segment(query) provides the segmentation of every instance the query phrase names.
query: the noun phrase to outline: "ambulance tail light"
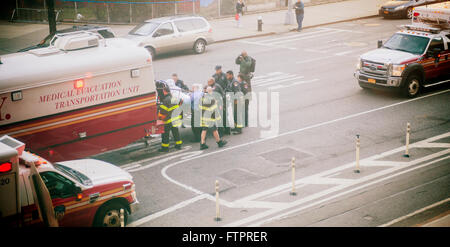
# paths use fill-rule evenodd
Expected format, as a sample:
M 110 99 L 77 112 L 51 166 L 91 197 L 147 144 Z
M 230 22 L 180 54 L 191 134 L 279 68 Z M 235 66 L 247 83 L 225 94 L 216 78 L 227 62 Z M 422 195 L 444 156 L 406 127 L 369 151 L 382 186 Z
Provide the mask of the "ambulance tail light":
M 4 173 L 9 172 L 12 170 L 12 163 L 8 162 L 3 162 L 5 163 L 0 164 L 0 173 Z
M 74 88 L 77 89 L 82 89 L 84 86 L 84 80 L 82 79 L 77 79 L 79 80 L 75 80 L 74 84 Z

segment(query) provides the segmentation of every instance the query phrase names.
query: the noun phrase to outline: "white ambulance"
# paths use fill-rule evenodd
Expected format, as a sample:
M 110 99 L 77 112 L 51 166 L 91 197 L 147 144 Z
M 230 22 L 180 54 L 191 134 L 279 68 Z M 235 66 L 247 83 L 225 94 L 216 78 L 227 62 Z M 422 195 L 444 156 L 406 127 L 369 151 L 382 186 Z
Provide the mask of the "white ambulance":
M 82 32 L 60 35 L 52 41 L 49 47 L 0 56 L 0 136 L 7 134 L 25 143 L 30 150 L 51 161 L 56 161 L 82 158 L 122 147 L 135 141 L 163 131 L 157 119 L 156 93 L 151 54 L 144 48 L 135 46 L 133 42 L 125 39 L 116 38 L 106 39 L 95 33 L 83 31 Z

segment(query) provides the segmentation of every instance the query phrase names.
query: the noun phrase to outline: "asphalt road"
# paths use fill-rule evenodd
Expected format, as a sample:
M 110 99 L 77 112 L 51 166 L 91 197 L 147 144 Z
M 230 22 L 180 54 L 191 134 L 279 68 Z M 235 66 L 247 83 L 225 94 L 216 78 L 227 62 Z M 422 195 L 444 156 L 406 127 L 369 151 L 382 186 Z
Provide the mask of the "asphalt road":
M 388 92 L 381 92 L 361 89 L 353 76 L 358 56 L 364 52 L 376 48 L 377 40 L 386 39 L 409 20 L 387 20 L 374 18 L 306 29 L 302 32 L 260 37 L 210 45 L 205 54 L 197 55 L 187 52 L 159 56 L 154 62 L 156 79 L 168 79 L 174 71 L 189 85 L 196 83 L 206 84 L 206 80 L 213 74 L 215 65 L 222 65 L 225 70 L 239 71 L 233 60 L 244 49 L 257 60 L 256 72 L 252 84 L 257 96 L 253 101 L 259 104 L 258 109 L 269 109 L 278 102 L 278 107 L 268 112 L 269 123 L 261 112 L 255 111 L 257 127 L 247 127 L 242 135 L 226 136 L 229 144 L 220 150 L 210 136 L 207 141 L 210 149 L 200 152 L 198 143 L 190 143 L 191 135 L 190 129 L 181 129 L 185 149 L 158 156 L 146 149 L 123 150 L 119 153 L 111 153 L 103 158 L 123 167 L 133 175 L 141 208 L 130 220 L 131 226 L 377 226 L 396 221 L 392 225 L 419 225 L 434 217 L 445 214 L 450 210 L 448 202 L 438 203 L 449 198 L 450 193 L 450 88 L 448 84 L 426 89 L 420 97 L 410 100 Z M 436 203 L 440 205 L 433 211 L 414 220 L 394 220 Z M 410 158 L 402 158 L 405 142 L 406 122 L 412 125 Z M 215 222 L 214 183 L 219 180 L 221 221 Z M 355 151 L 355 137 L 360 134 L 361 148 L 360 173 L 354 173 Z M 296 157 L 296 196 L 288 195 L 291 188 L 290 159 Z M 269 99 L 269 105 L 264 104 L 264 97 Z

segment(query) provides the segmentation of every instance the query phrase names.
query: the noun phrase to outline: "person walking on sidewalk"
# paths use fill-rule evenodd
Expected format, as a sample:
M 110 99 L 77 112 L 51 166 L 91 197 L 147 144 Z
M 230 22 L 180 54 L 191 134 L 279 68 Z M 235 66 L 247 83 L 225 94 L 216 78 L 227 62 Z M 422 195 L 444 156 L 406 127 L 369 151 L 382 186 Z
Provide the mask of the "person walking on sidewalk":
M 243 14 L 243 9 L 245 5 L 243 1 L 244 0 L 238 0 L 238 2 L 236 4 L 236 16 L 237 26 L 238 28 L 241 27 L 241 18 Z
M 302 24 L 304 16 L 304 5 L 302 1 L 301 0 L 297 0 L 297 2 L 295 3 L 293 8 L 295 9 L 296 18 L 298 25 L 297 31 L 300 32 L 302 29 Z
M 218 109 L 216 101 L 213 95 L 213 90 L 211 86 L 207 86 L 206 91 L 201 101 L 200 109 L 202 110 L 201 123 L 202 130 L 201 134 L 201 138 L 200 151 L 209 148 L 206 144 L 206 140 L 207 130 L 211 129 L 214 137 L 219 147 L 225 146 L 228 143 L 220 137 L 217 129 L 218 121 L 221 121 L 221 118 Z

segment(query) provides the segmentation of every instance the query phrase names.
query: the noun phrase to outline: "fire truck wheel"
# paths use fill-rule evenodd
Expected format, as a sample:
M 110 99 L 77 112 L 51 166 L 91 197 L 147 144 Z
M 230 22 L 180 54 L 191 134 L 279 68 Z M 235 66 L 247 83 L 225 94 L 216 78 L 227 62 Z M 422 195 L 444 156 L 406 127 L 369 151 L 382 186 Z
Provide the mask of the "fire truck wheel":
M 127 211 L 125 207 L 121 204 L 116 202 L 114 202 L 102 206 L 99 210 L 96 216 L 95 223 L 94 221 L 94 226 L 99 227 L 119 227 L 121 226 L 120 221 L 120 209 L 124 209 L 124 221 L 126 225 L 128 214 L 127 216 Z
M 421 78 L 417 75 L 414 74 L 407 77 L 405 85 L 404 87 L 403 90 L 404 95 L 410 98 L 417 96 L 420 90 L 421 84 Z

